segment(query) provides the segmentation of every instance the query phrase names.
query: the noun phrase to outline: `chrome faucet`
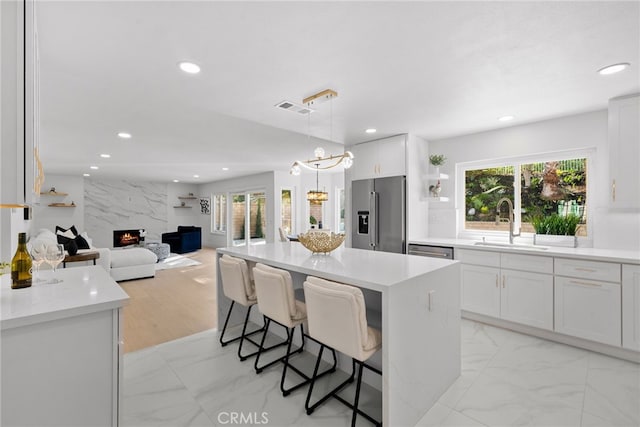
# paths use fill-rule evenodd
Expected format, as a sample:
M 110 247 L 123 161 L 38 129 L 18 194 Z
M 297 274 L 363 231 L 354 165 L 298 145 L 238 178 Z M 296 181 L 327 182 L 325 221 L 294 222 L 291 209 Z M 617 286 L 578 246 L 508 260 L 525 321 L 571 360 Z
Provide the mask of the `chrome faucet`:
M 514 232 L 514 213 L 513 204 L 510 199 L 505 197 L 499 200 L 496 208 L 497 212 L 496 217 L 496 225 L 500 225 L 498 223 L 506 221 L 500 215 L 501 205 L 506 201 L 508 208 L 508 218 L 505 219 L 509 224 L 509 243 L 513 244 L 514 237 L 520 236 L 520 232 L 516 234 Z

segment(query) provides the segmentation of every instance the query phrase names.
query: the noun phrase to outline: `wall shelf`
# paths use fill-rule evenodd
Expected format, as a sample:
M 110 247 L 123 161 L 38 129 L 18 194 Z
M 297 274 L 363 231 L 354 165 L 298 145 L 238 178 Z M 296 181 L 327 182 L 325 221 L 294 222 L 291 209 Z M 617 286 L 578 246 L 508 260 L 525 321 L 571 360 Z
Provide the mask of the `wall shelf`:
M 74 204 L 55 203 L 54 203 L 47 205 L 50 207 L 59 207 L 57 208 L 64 207 L 68 208 L 71 207 L 76 207 L 76 205 Z
M 57 196 L 67 196 L 68 194 L 69 193 L 59 192 L 41 192 L 40 195 Z
M 175 208 L 192 208 L 192 206 L 172 206 Z
M 447 202 L 449 201 L 449 197 L 429 197 L 428 200 L 430 202 Z
M 432 174 L 424 175 L 423 178 L 425 180 L 447 180 L 449 179 L 449 175 L 447 174 L 440 173 L 438 174 Z
M 178 196 L 178 199 L 193 200 L 197 199 L 199 197 L 193 196 Z

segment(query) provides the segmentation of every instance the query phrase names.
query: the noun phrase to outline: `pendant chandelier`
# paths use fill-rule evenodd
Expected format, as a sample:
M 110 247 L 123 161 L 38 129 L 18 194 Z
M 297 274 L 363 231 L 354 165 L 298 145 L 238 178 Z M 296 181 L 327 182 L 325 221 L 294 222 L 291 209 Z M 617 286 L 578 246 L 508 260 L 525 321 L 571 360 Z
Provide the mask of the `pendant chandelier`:
M 314 151 L 315 158 L 307 160 L 296 160 L 293 164 L 290 170 L 291 174 L 296 176 L 301 174 L 302 168 L 316 172 L 316 190 L 311 190 L 307 192 L 307 200 L 313 204 L 320 204 L 328 199 L 328 193 L 324 191 L 319 191 L 319 170 L 327 170 L 341 165 L 346 169 L 350 168 L 353 164 L 353 155 L 349 150 L 340 155 L 333 155 L 325 156 L 325 150 L 321 147 L 317 147 Z M 303 103 L 309 107 L 315 103 L 320 103 L 329 100 L 331 105 L 330 114 L 330 140 L 332 140 L 332 100 L 339 94 L 331 89 L 327 89 L 302 100 Z M 308 138 L 310 141 L 310 116 L 311 112 L 307 112 L 308 124 Z

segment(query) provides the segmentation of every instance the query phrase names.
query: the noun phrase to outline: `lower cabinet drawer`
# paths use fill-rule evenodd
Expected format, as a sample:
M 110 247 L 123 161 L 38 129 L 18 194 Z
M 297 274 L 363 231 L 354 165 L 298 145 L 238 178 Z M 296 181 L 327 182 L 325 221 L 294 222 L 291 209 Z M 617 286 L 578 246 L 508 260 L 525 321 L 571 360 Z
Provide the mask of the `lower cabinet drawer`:
M 615 263 L 595 261 L 590 261 L 561 258 L 554 258 L 554 271 L 556 275 L 582 278 L 592 280 L 601 280 L 620 283 L 621 279 L 621 264 Z
M 555 276 L 555 331 L 561 333 L 616 346 L 621 346 L 621 286 L 616 284 L 583 279 Z

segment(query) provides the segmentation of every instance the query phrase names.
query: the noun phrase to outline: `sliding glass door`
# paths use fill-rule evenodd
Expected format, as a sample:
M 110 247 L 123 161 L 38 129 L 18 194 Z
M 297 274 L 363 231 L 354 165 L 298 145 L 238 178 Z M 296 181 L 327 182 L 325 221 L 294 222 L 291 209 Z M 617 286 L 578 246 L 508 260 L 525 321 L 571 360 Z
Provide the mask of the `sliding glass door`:
M 232 202 L 231 207 L 231 242 L 233 246 L 245 246 L 248 241 L 250 245 L 266 243 L 267 205 L 265 191 L 251 192 L 236 193 L 231 195 Z

